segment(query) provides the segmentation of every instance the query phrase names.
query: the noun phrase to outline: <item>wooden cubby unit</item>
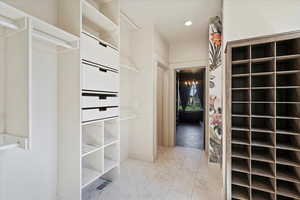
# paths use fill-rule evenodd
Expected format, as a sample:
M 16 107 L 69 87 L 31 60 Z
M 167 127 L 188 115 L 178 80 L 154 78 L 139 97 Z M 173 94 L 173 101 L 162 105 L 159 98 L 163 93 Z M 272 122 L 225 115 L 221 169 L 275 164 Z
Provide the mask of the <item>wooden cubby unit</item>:
M 230 173 L 227 180 L 227 199 L 276 200 L 300 200 L 300 32 L 294 32 L 244 40 L 229 42 L 226 50 L 227 58 L 227 84 L 226 88 L 229 95 L 229 99 L 226 99 L 228 110 L 227 114 L 228 134 L 226 153 L 231 159 L 227 162 L 227 172 Z

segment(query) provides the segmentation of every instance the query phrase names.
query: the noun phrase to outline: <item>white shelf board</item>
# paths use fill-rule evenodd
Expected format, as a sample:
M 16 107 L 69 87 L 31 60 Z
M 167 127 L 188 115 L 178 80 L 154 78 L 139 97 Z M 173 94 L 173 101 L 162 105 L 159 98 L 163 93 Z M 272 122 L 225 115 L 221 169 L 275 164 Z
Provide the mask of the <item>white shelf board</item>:
M 83 127 L 84 125 L 88 125 L 92 124 L 106 121 L 115 120 L 119 119 L 119 117 L 113 117 L 109 118 L 101 119 L 97 120 L 88 122 L 82 122 Z
M 122 121 L 134 119 L 137 117 L 137 114 L 132 111 L 128 110 L 121 110 L 121 114 L 120 119 Z
M 99 172 L 98 171 L 87 168 L 82 168 L 82 186 L 80 187 L 84 188 L 85 187 L 96 180 L 102 176 L 103 175 Z
M 100 145 L 97 146 L 86 144 L 83 143 L 82 146 L 82 157 L 84 157 L 90 154 L 98 151 L 102 149 L 104 147 Z
M 104 174 L 111 170 L 112 169 L 118 166 L 118 162 L 116 161 L 110 160 L 112 159 L 105 158 L 104 161 Z
M 18 29 L 19 25 L 19 23 L 22 19 L 29 18 L 31 22 L 32 28 L 32 35 L 37 38 L 40 39 L 47 41 L 66 48 L 78 48 L 79 46 L 79 37 L 77 37 L 65 31 L 43 21 L 24 12 L 13 7 L 2 2 L 0 2 L 0 25 L 6 25 L 6 27 L 9 27 L 13 29 Z
M 23 18 L 28 16 L 27 14 L 5 3 L 1 2 L 0 3 L 0 10 L 1 16 L 3 16 L 12 20 L 19 20 Z
M 108 42 L 103 40 L 89 32 L 85 30 L 82 30 L 82 34 L 83 33 L 97 40 L 102 43 L 107 45 L 118 51 L 119 51 L 118 47 L 117 47 L 114 45 Z
M 102 13 L 92 5 L 88 2 L 85 0 L 83 0 L 82 3 L 82 11 L 83 17 L 87 19 L 91 22 L 98 26 L 100 28 L 106 31 L 111 32 L 116 31 L 118 28 L 118 26 Z
M 5 150 L 6 150 L 19 147 L 24 149 L 28 149 L 28 139 L 24 137 L 19 136 L 15 136 L 8 133 L 0 133 L 0 151 Z
M 121 68 L 127 69 L 135 72 L 139 72 L 139 69 L 138 69 L 132 65 L 122 64 L 120 64 Z
M 118 142 L 118 139 L 114 138 L 115 137 L 110 137 L 106 136 L 105 138 L 104 136 L 104 147 L 106 147 L 114 144 Z

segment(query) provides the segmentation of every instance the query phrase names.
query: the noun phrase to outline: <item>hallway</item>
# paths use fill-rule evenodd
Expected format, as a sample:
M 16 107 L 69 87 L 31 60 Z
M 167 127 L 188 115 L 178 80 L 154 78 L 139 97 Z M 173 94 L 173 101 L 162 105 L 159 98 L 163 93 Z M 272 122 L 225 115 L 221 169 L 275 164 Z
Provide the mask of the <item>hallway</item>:
M 219 200 L 221 193 L 221 174 L 218 166 L 210 165 L 207 164 L 207 159 L 204 152 L 196 149 L 179 147 L 173 148 L 169 148 L 159 147 L 158 158 L 155 163 L 151 163 L 133 160 L 129 160 L 121 165 L 121 174 L 120 179 L 108 186 L 102 194 L 94 191 L 91 195 L 94 195 L 88 200 L 100 200 L 104 199 L 115 200 L 198 200 L 209 200 L 207 199 Z
M 199 123 L 181 123 L 177 125 L 176 132 L 176 146 L 179 146 L 193 148 L 204 150 L 204 126 L 202 122 L 197 122 Z

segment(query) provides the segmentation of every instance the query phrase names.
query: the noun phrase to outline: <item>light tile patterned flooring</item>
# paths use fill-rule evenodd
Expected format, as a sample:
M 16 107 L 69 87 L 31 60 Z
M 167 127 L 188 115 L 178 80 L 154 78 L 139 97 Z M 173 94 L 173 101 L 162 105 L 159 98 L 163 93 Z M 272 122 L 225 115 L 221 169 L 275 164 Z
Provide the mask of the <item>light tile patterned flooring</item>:
M 221 182 L 222 178 L 219 166 L 212 165 L 208 165 L 206 156 L 204 152 L 197 149 L 185 148 L 184 147 L 168 148 L 159 147 L 158 154 L 158 160 L 154 163 L 149 163 L 140 161 L 132 160 L 125 161 L 122 165 L 120 179 L 110 185 L 100 194 L 95 192 L 93 199 L 98 200 L 221 200 Z

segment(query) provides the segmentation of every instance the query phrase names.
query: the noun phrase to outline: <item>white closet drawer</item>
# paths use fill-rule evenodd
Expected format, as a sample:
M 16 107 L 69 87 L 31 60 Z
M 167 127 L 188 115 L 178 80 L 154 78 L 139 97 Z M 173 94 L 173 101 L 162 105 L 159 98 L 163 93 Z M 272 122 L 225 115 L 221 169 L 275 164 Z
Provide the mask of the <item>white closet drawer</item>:
M 84 63 L 82 63 L 82 86 L 83 90 L 101 91 L 104 92 L 118 92 L 119 90 L 119 75 L 118 73 L 95 65 Z
M 107 45 L 88 35 L 84 33 L 82 33 L 81 42 L 82 58 L 85 60 L 105 66 L 111 68 L 118 70 L 119 70 L 119 55 L 118 51 Z
M 86 95 L 82 96 L 82 108 L 86 108 L 101 107 L 105 107 L 118 106 L 119 104 L 119 99 L 117 95 L 103 94 L 98 95 L 100 96 L 90 96 Z
M 85 122 L 89 121 L 98 120 L 106 118 L 116 117 L 119 116 L 119 108 L 117 107 L 108 107 L 106 108 L 92 109 L 88 109 L 82 110 L 82 121 Z

